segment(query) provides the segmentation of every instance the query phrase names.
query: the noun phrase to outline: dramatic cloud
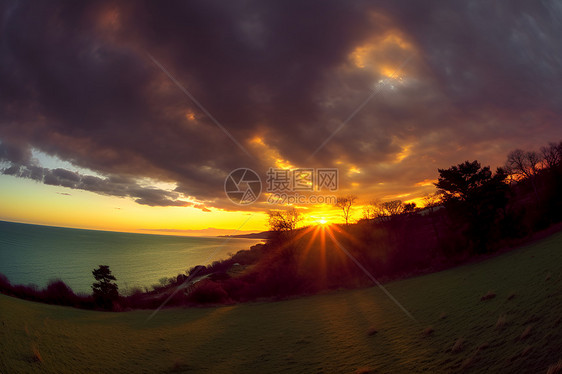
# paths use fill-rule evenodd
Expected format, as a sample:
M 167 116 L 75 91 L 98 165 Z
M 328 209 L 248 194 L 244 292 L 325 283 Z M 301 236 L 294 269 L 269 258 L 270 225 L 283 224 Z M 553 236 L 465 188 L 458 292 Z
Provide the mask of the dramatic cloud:
M 0 162 L 11 165 L 2 169 L 3 174 L 24 178 L 28 178 L 49 185 L 85 190 L 105 195 L 133 198 L 137 203 L 152 206 L 194 206 L 206 210 L 200 204 L 179 200 L 180 194 L 173 191 L 168 191 L 148 186 L 141 186 L 138 181 L 128 177 L 113 176 L 105 178 L 90 175 L 86 175 L 60 168 L 52 169 L 42 167 L 37 165 L 37 161 L 31 157 L 31 152 L 24 152 L 20 149 L 6 144 L 0 144 Z M 60 193 L 67 195 L 69 193 Z
M 270 166 L 340 167 L 340 187 L 354 190 L 364 198 L 391 196 L 416 197 L 431 189 L 437 168 L 476 158 L 486 164 L 501 165 L 509 149 L 534 148 L 561 137 L 562 93 L 559 89 L 562 73 L 562 6 L 555 1 L 493 4 L 483 1 L 413 2 L 321 1 L 255 1 L 125 2 L 2 2 L 0 13 L 0 157 L 4 164 L 3 173 L 96 193 L 133 198 L 136 202 L 153 206 L 188 205 L 202 208 L 240 209 L 229 202 L 223 192 L 224 179 L 232 169 L 248 166 L 263 175 Z M 46 169 L 31 158 L 33 148 L 100 176 L 61 169 Z M 195 103 L 171 81 L 150 56 L 163 66 L 200 104 Z M 201 108 L 201 104 L 252 156 L 245 154 Z M 317 152 L 311 156 L 371 94 L 371 99 Z M 142 182 L 148 179 L 177 185 L 174 190 L 159 189 Z

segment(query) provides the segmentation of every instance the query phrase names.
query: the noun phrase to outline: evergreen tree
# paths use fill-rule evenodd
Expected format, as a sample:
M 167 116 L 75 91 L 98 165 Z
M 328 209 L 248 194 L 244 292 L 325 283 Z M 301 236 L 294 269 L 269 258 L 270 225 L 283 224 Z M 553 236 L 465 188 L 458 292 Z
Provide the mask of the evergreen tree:
M 508 200 L 507 195 L 509 188 L 505 182 L 506 174 L 501 168 L 497 170 L 496 175 L 492 174 L 489 167 L 481 167 L 480 163 L 476 161 L 471 162 L 467 161 L 447 169 L 438 169 L 440 176 L 436 185 L 443 197 L 444 205 L 451 217 L 461 225 L 467 225 L 464 234 L 473 245 L 474 252 L 486 252 L 491 230 L 498 217 L 498 211 L 506 206 Z
M 98 269 L 94 269 L 92 273 L 96 281 L 92 285 L 94 300 L 99 307 L 110 310 L 113 306 L 113 302 L 117 300 L 119 296 L 117 283 L 112 282 L 117 280 L 111 273 L 111 271 L 107 265 L 100 265 Z

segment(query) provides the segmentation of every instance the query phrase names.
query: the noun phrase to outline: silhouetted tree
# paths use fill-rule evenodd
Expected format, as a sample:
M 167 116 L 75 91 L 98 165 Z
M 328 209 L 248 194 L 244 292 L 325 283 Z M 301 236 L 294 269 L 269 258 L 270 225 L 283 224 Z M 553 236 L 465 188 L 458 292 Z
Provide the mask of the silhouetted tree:
M 338 197 L 335 206 L 341 208 L 342 212 L 346 225 L 348 225 L 351 214 L 351 209 L 357 198 L 356 196 L 352 195 L 346 195 L 348 196 Z
M 558 143 L 549 143 L 549 145 L 541 148 L 542 162 L 545 168 L 542 177 L 542 183 L 544 187 L 541 196 L 544 199 L 542 212 L 538 213 L 545 219 L 545 224 L 548 224 L 548 221 L 555 222 L 562 220 L 562 199 L 560 193 L 562 190 L 562 141 Z
M 117 300 L 119 296 L 118 291 L 118 286 L 112 281 L 116 281 L 116 277 L 112 275 L 111 271 L 107 265 L 100 265 L 98 269 L 94 269 L 92 273 L 96 281 L 92 285 L 94 300 L 97 305 L 105 309 L 112 309 L 113 302 Z
M 374 219 L 387 220 L 394 216 L 398 215 L 405 212 L 414 212 L 416 205 L 415 203 L 405 204 L 400 200 L 393 200 L 387 202 L 373 201 L 368 204 L 363 210 L 363 217 L 366 219 Z
M 541 147 L 541 152 L 544 163 L 547 168 L 553 169 L 557 167 L 562 161 L 562 141 L 558 144 L 550 142 L 548 146 Z
M 507 203 L 507 195 L 508 187 L 505 181 L 507 175 L 500 167 L 494 176 L 488 166 L 482 168 L 478 161 L 466 162 L 447 169 L 438 169 L 440 175 L 436 185 L 443 197 L 444 205 L 451 217 L 459 223 L 467 225 L 467 229 L 463 232 L 473 244 L 475 251 L 480 252 L 486 251 L 490 232 L 497 215 L 498 209 L 502 209 Z
M 381 204 L 381 206 L 385 212 L 387 216 L 391 217 L 400 214 L 404 211 L 404 205 L 402 201 L 400 200 L 394 200 L 386 202 L 385 202 Z
M 508 154 L 505 168 L 506 172 L 514 175 L 521 179 L 525 179 L 529 180 L 532 186 L 537 204 L 540 202 L 536 182 L 536 177 L 540 169 L 541 157 L 537 152 L 525 152 L 519 149 L 516 149 Z
M 370 201 L 367 205 L 363 207 L 363 216 L 362 218 L 366 220 L 374 220 L 381 217 L 384 217 L 385 215 L 384 209 L 382 208 L 381 203 L 379 200 L 372 200 L 374 201 Z
M 441 194 L 437 192 L 438 193 L 433 193 L 425 195 L 423 199 L 424 203 L 424 209 L 428 209 L 430 213 L 433 213 L 436 209 L 438 207 L 442 204 L 442 196 Z
M 441 194 L 437 192 L 438 193 L 432 193 L 427 195 L 423 197 L 424 205 L 424 209 L 428 209 L 427 210 L 429 214 L 432 226 L 437 242 L 440 243 L 441 239 L 437 225 L 437 218 L 434 213 L 443 203 L 443 199 Z
M 362 219 L 365 220 L 372 220 L 376 218 L 377 216 L 375 207 L 371 204 L 373 203 L 370 203 L 363 207 L 362 212 Z
M 286 210 L 273 210 L 268 212 L 268 224 L 271 231 L 278 232 L 285 232 L 294 230 L 302 219 L 302 217 L 298 211 L 294 208 Z
M 406 213 L 413 213 L 416 209 L 416 203 L 412 202 L 413 203 L 408 203 L 404 204 L 403 208 L 403 212 Z

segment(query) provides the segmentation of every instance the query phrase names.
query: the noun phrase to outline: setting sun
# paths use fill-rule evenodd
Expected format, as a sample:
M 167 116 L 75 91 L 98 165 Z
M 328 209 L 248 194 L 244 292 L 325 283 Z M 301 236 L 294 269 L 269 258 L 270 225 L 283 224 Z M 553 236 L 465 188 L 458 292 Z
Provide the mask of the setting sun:
M 520 3 L 475 1 L 405 2 L 391 1 L 302 1 L 262 0 L 209 2 L 203 1 L 0 1 L 0 373 L 51 372 L 226 372 L 230 373 L 291 372 L 403 373 L 418 372 L 562 373 L 562 193 L 562 91 L 558 88 L 562 68 L 561 7 L 553 0 Z

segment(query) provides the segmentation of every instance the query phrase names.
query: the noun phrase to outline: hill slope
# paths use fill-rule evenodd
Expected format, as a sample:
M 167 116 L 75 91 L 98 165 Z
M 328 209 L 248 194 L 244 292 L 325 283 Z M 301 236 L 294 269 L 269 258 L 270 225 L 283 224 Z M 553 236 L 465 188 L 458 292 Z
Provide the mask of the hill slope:
M 162 310 L 146 323 L 151 312 L 104 313 L 33 303 L 0 295 L 0 373 L 47 372 L 146 373 L 161 372 L 280 372 L 350 373 L 368 369 L 374 372 L 500 372 L 504 373 L 543 372 L 562 357 L 562 232 L 536 243 L 486 261 L 420 277 L 390 283 L 386 287 L 418 321 L 411 320 L 377 288 L 340 292 L 280 302 L 258 303 L 210 308 Z M 483 301 L 479 299 L 490 290 L 497 296 Z M 431 325 L 433 333 L 422 333 Z

